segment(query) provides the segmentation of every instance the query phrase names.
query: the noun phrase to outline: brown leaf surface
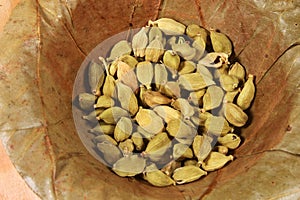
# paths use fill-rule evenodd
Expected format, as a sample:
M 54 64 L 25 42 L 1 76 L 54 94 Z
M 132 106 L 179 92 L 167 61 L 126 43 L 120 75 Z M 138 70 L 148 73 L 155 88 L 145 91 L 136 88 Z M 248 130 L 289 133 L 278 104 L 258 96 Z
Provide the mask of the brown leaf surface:
M 28 1 L 22 0 L 13 11 L 9 21 L 0 37 L 0 108 L 0 136 L 15 166 L 31 188 L 43 199 L 200 199 L 223 199 L 225 193 L 227 199 L 264 199 L 299 196 L 299 189 L 294 187 L 300 184 L 299 166 L 300 162 L 299 135 L 299 74 L 299 62 L 300 9 L 297 1 L 271 0 L 256 1 L 252 0 L 206 1 L 200 0 L 190 1 L 186 0 L 114 1 L 93 0 L 85 1 Z M 130 27 L 142 27 L 150 20 L 159 17 L 171 17 L 187 24 L 192 22 L 200 24 L 207 28 L 219 29 L 230 37 L 234 45 L 237 58 L 247 68 L 248 72 L 256 75 L 257 91 L 255 102 L 251 109 L 251 124 L 242 131 L 245 141 L 235 154 L 236 160 L 223 169 L 213 173 L 196 182 L 176 187 L 156 188 L 134 179 L 121 178 L 112 173 L 87 152 L 77 135 L 72 117 L 72 89 L 77 71 L 85 57 L 95 46 L 105 39 Z

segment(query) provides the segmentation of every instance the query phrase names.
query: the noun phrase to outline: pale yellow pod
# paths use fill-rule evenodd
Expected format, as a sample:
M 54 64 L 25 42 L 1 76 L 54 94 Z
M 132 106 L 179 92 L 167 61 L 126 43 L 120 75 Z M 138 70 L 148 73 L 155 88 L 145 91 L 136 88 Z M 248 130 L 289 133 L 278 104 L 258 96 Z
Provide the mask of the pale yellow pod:
M 233 64 L 230 68 L 228 72 L 229 75 L 232 75 L 237 77 L 240 81 L 244 82 L 245 77 L 246 73 L 246 72 L 243 66 L 238 62 L 237 62 Z
M 245 82 L 244 86 L 237 99 L 237 105 L 244 110 L 248 109 L 250 106 L 252 101 L 253 101 L 255 93 L 254 76 L 250 74 L 248 77 L 247 81 Z
M 112 49 L 111 50 L 109 58 L 107 58 L 108 61 L 112 61 L 119 57 L 123 55 L 129 55 L 131 53 L 132 49 L 131 45 L 128 41 L 124 40 L 122 40 L 120 41 L 114 45 Z
M 222 137 L 220 137 L 218 138 L 218 142 L 224 146 L 230 149 L 235 149 L 240 145 L 241 141 L 240 137 L 238 135 L 231 133 L 226 135 Z
M 109 135 L 105 135 L 101 134 L 102 135 L 99 135 L 92 139 L 94 143 L 100 143 L 104 142 L 113 144 L 113 145 L 117 146 L 118 143 L 110 136 Z
M 205 28 L 198 26 L 200 25 L 194 24 L 189 24 L 186 29 L 186 34 L 190 37 L 194 39 L 196 38 L 194 37 L 201 37 L 204 41 L 206 44 L 208 34 L 207 30 Z
M 160 28 L 166 35 L 183 35 L 185 32 L 186 26 L 181 23 L 174 20 L 175 19 L 167 18 L 160 18 L 159 20 L 153 21 L 149 20 L 148 25 L 151 26 L 156 26 Z
M 143 61 L 143 62 L 138 63 L 136 69 L 136 74 L 139 81 L 139 82 L 147 87 L 147 89 L 151 89 L 151 84 L 154 76 L 154 72 L 153 67 L 151 62 L 147 61 Z
M 171 103 L 172 101 L 171 99 L 163 95 L 159 92 L 150 90 L 146 90 L 142 89 L 140 90 L 141 98 L 142 102 L 146 105 L 150 107 L 153 107 L 159 105 L 166 105 Z
M 208 77 L 205 76 L 200 74 L 201 73 L 191 73 L 189 74 L 184 74 L 179 76 L 178 83 L 185 89 L 189 91 L 193 91 L 202 89 L 208 87 L 206 86 L 214 85 L 215 83 L 213 80 Z
M 171 185 L 175 185 L 176 184 L 175 181 L 163 172 L 157 169 L 158 170 L 152 170 L 148 172 L 145 173 L 143 178 L 149 182 L 151 184 L 158 187 L 163 187 Z
M 129 177 L 134 176 L 143 172 L 146 166 L 146 161 L 144 158 L 140 157 L 137 155 L 128 155 L 130 156 L 123 157 L 120 159 L 113 165 L 112 170 L 118 175 L 122 177 L 126 177 L 127 176 Z
M 181 61 L 179 68 L 179 72 L 178 72 L 180 75 L 185 74 L 191 73 L 195 71 L 196 67 L 196 64 L 192 61 L 183 61 L 182 63 Z
M 248 117 L 246 113 L 238 106 L 232 103 L 225 103 L 224 106 L 224 114 L 229 123 L 233 124 L 234 126 L 241 127 L 245 125 L 248 120 Z
M 173 51 L 169 50 L 168 50 L 164 53 L 163 60 L 164 64 L 173 71 L 171 72 L 173 73 L 177 73 L 180 63 L 180 58 L 178 54 L 177 56 L 177 53 Z
M 146 32 L 145 27 L 142 27 L 139 32 L 134 35 L 132 41 L 132 48 L 135 56 L 138 57 L 144 57 L 145 55 L 145 50 L 147 46 L 148 42 L 148 38 Z
M 220 106 L 223 100 L 224 94 L 223 90 L 219 86 L 213 85 L 207 88 L 206 92 L 203 97 L 203 106 L 204 110 L 211 110 L 216 108 Z
M 222 52 L 228 54 L 228 56 L 230 56 L 232 52 L 232 44 L 230 40 L 225 34 L 218 32 L 212 30 L 211 32 L 210 30 L 210 36 L 212 45 L 215 52 Z
M 189 119 L 190 117 L 194 115 L 195 111 L 194 112 L 194 107 L 190 105 L 189 101 L 183 98 L 178 98 L 172 102 L 171 105 L 174 108 L 180 111 L 183 116 L 185 119 Z
M 203 170 L 196 166 L 190 165 L 191 166 L 187 166 L 181 167 L 176 169 L 173 174 L 172 177 L 176 182 L 178 184 L 182 184 L 191 182 L 197 180 L 201 177 L 208 174 L 207 173 L 207 172 Z
M 198 64 L 201 64 L 207 67 L 216 68 L 220 68 L 223 64 L 227 64 L 228 62 L 228 55 L 226 53 L 218 52 L 212 52 L 207 54 L 200 60 L 199 60 Z
M 147 109 L 140 107 L 138 112 L 137 113 L 135 118 L 138 124 L 145 130 L 151 133 L 156 134 L 162 132 L 162 131 L 164 128 L 164 123 L 161 117 L 158 116 L 153 110 Z
M 211 152 L 205 161 L 202 165 L 202 168 L 206 171 L 214 171 L 221 168 L 228 162 L 233 160 L 235 158 L 231 155 L 227 156 L 221 153 L 217 152 Z
M 157 38 L 150 42 L 150 43 L 147 47 L 145 51 L 145 60 L 148 61 L 154 62 L 158 62 L 160 58 L 161 58 L 164 53 L 164 47 L 162 43 L 159 39 L 158 36 Z
M 160 105 L 162 106 L 157 106 L 153 108 L 154 111 L 167 123 L 168 123 L 173 119 L 180 119 L 181 117 L 181 113 L 177 110 L 175 110 L 175 109 L 168 106 Z

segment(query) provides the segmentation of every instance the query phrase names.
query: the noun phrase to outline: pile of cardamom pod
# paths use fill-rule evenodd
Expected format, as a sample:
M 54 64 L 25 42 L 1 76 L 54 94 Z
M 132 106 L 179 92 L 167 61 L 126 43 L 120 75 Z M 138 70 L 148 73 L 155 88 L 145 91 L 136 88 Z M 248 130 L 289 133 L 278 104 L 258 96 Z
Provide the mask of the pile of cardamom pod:
M 235 127 L 242 127 L 248 122 L 248 115 L 243 111 L 249 108 L 255 94 L 255 87 L 253 81 L 253 75 L 247 75 L 243 66 L 237 62 L 230 64 L 229 59 L 232 53 L 232 44 L 226 35 L 214 30 L 209 31 L 195 24 L 186 26 L 170 18 L 161 18 L 136 31 L 130 39 L 118 41 L 111 49 L 107 58 L 99 57 L 99 60 L 89 62 L 87 73 L 90 88 L 88 92 L 79 94 L 79 105 L 83 111 L 91 111 L 83 117 L 91 127 L 87 134 L 92 135 L 93 148 L 105 163 L 118 175 L 124 177 L 141 177 L 154 186 L 164 186 L 188 183 L 196 180 L 210 172 L 221 168 L 234 158 L 230 153 L 240 145 L 241 139 L 237 134 L 233 133 Z

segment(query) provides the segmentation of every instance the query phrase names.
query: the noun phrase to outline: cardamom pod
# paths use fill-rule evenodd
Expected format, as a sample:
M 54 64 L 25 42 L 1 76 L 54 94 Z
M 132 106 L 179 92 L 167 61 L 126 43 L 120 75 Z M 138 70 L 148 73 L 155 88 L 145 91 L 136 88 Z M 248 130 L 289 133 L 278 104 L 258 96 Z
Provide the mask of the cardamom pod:
M 122 80 L 123 75 L 124 75 L 130 71 L 133 70 L 127 63 L 120 61 L 118 61 L 117 64 L 117 78 L 120 80 Z
M 154 76 L 153 67 L 151 63 L 152 62 L 147 61 L 143 61 L 143 62 L 138 63 L 136 69 L 136 74 L 139 81 L 139 82 L 147 87 L 147 89 L 151 89 L 151 84 Z
M 138 63 L 138 60 L 134 57 L 130 55 L 123 55 L 117 59 L 117 61 L 121 61 L 125 63 L 131 67 L 133 69 L 135 68 Z
M 100 135 L 99 135 L 94 138 L 93 139 L 94 143 L 101 143 L 103 142 L 110 143 L 116 146 L 117 144 L 117 143 L 112 137 L 108 135 L 102 135 L 104 134 Z
M 233 90 L 235 91 L 227 92 L 226 91 L 223 101 L 223 102 L 227 103 L 226 102 L 230 103 L 234 102 L 234 101 L 236 97 L 239 92 L 239 90 Z
M 153 107 L 159 105 L 166 105 L 171 103 L 172 101 L 171 99 L 163 95 L 159 92 L 150 90 L 142 91 L 143 89 L 141 91 L 142 97 L 141 99 L 144 104 L 150 107 Z
M 146 166 L 146 161 L 144 158 L 140 157 L 137 155 L 129 155 L 118 160 L 113 166 L 112 170 L 118 175 L 122 177 L 126 177 L 127 176 L 129 177 L 134 176 L 143 172 Z
M 220 106 L 223 100 L 224 94 L 223 89 L 219 87 L 214 85 L 213 86 L 209 86 L 206 91 L 206 92 L 203 97 L 203 109 L 206 110 L 211 110 L 216 108 Z
M 179 98 L 181 95 L 181 90 L 178 82 L 171 81 L 167 81 L 169 82 L 165 82 L 167 83 L 163 85 L 162 84 L 159 90 L 159 92 L 160 92 L 165 95 L 172 98 Z
M 93 61 L 92 60 L 89 64 L 88 71 L 88 75 L 89 85 L 93 94 L 97 94 L 95 93 L 102 87 L 104 80 L 105 76 L 104 75 L 104 69 L 103 65 L 101 65 Z
M 180 111 L 184 118 L 185 119 L 189 119 L 190 117 L 194 115 L 194 107 L 190 105 L 190 104 L 187 99 L 181 98 L 177 98 L 176 100 L 171 103 L 171 106 L 176 109 Z
M 105 123 L 110 124 L 116 124 L 118 120 L 122 117 L 128 117 L 129 115 L 129 113 L 125 110 L 119 107 L 115 107 L 117 106 L 113 107 L 112 107 L 105 110 L 96 118 L 99 120 L 103 120 Z
M 225 91 L 229 92 L 234 91 L 237 87 L 238 89 L 239 82 L 238 78 L 234 76 L 223 74 L 220 76 L 220 80 L 221 86 Z
M 225 135 L 233 129 L 229 126 L 229 125 L 225 118 L 221 116 L 212 116 L 206 119 L 204 125 L 206 129 L 208 132 L 218 136 L 220 135 L 223 136 Z
M 206 89 L 201 89 L 199 90 L 190 92 L 188 97 L 188 101 L 192 103 L 197 106 L 203 105 L 201 104 L 203 103 L 202 100 L 204 98 L 202 98 L 206 92 Z
M 107 75 L 105 79 L 105 81 L 103 87 L 103 94 L 108 96 L 113 97 L 115 94 L 115 86 L 116 82 L 113 76 L 109 75 Z
M 198 159 L 198 163 L 202 163 L 204 159 L 205 160 L 212 150 L 212 146 L 211 144 L 213 140 L 211 137 L 204 135 L 206 136 L 203 136 L 197 135 L 194 139 L 192 146 L 194 153 L 195 157 Z
M 115 104 L 114 100 L 109 96 L 105 95 L 101 95 L 103 96 L 98 97 L 96 104 L 95 103 L 94 108 L 106 108 L 113 107 Z
M 108 141 L 104 141 L 96 144 L 97 148 L 101 153 L 103 155 L 101 156 L 106 162 L 109 166 L 111 166 L 121 158 L 122 158 L 122 154 L 119 148 L 115 145 Z
M 208 68 L 203 65 L 204 64 L 199 64 L 198 62 L 196 69 L 196 73 L 197 72 L 203 75 L 204 76 L 209 78 L 212 79 L 214 78 L 212 74 L 208 69 Z
M 199 73 L 192 73 L 188 74 L 180 75 L 178 81 L 181 86 L 185 89 L 191 91 L 198 90 L 208 87 L 206 86 L 214 85 L 215 83 L 213 80 L 207 77 L 202 75 Z
M 132 140 L 131 139 L 127 139 L 124 141 L 119 143 L 118 147 L 120 148 L 124 156 L 126 156 L 131 155 L 134 150 L 134 145 Z
M 212 116 L 214 116 L 211 113 L 207 112 L 205 112 L 201 109 L 200 109 L 196 112 L 195 116 L 194 116 L 191 118 L 193 122 L 196 126 L 203 126 L 205 125 L 205 121 Z
M 212 52 L 207 54 L 198 62 L 198 63 L 203 65 L 207 67 L 215 68 L 219 68 L 224 64 L 228 63 L 228 55 L 226 53 Z
M 131 139 L 134 145 L 136 150 L 139 151 L 143 150 L 145 145 L 143 138 L 143 136 L 138 132 L 134 132 L 131 137 Z
M 175 52 L 184 59 L 187 60 L 191 60 L 195 57 L 196 53 L 196 49 L 190 46 L 187 42 L 182 42 L 184 43 L 176 43 L 172 45 L 172 50 Z
M 152 170 L 144 174 L 144 179 L 148 181 L 151 184 L 158 187 L 163 187 L 171 185 L 175 185 L 175 181 L 167 175 L 161 171 L 157 169 L 158 170 Z
M 166 42 L 166 38 L 164 37 L 162 31 L 156 26 L 152 26 L 154 27 L 149 27 L 149 42 L 153 41 L 156 38 L 158 38 L 165 47 Z
M 186 34 L 190 37 L 194 39 L 196 38 L 194 37 L 201 37 L 204 41 L 206 44 L 207 40 L 208 33 L 207 30 L 205 28 L 198 26 L 200 25 L 195 24 L 191 24 L 187 26 L 186 30 Z
M 186 27 L 182 23 L 178 22 L 173 19 L 169 18 L 160 18 L 159 20 L 153 21 L 149 20 L 148 25 L 151 26 L 156 26 L 162 30 L 166 35 L 183 35 L 185 32 Z
M 194 138 L 197 133 L 196 132 L 192 127 L 188 125 L 180 119 L 173 119 L 172 121 L 171 119 L 167 125 L 166 129 L 170 136 L 177 138 Z
M 193 158 L 193 153 L 191 149 L 190 150 L 189 146 L 181 143 L 178 143 L 174 145 L 173 150 L 173 159 L 177 160 L 178 159 L 180 158 L 180 160 L 183 159 L 187 158 L 189 159 Z
M 246 113 L 244 113 L 242 109 L 238 106 L 232 103 L 225 103 L 224 106 L 224 113 L 225 117 L 228 121 L 230 123 L 234 125 L 234 126 L 241 127 L 245 125 L 248 119 L 248 117 Z
M 223 52 L 230 56 L 232 52 L 232 44 L 230 40 L 225 34 L 218 32 L 212 30 L 211 32 L 210 30 L 210 35 L 212 46 L 215 52 Z
M 140 107 L 137 113 L 135 118 L 138 124 L 145 130 L 151 133 L 155 134 L 159 133 L 164 129 L 164 125 L 163 121 L 153 110 L 147 109 Z
M 227 156 L 221 153 L 217 152 L 211 152 L 210 154 L 202 165 L 202 168 L 206 171 L 214 171 L 221 168 L 228 162 L 233 160 L 235 158 L 231 155 Z
M 213 74 L 215 79 L 220 79 L 220 76 L 224 74 L 227 75 L 228 75 L 228 73 L 229 65 L 227 63 L 223 63 L 222 66 L 216 69 Z
M 98 123 L 97 117 L 105 110 L 103 109 L 98 109 L 91 111 L 88 115 L 82 116 L 83 119 L 93 123 Z
M 165 132 L 161 132 L 157 134 L 156 134 L 149 142 L 145 150 L 145 153 L 152 153 L 158 151 L 162 149 L 166 149 L 165 150 L 170 147 L 171 143 L 171 140 L 169 138 L 167 133 Z
M 230 149 L 236 149 L 239 145 L 241 141 L 240 137 L 238 135 L 231 133 L 226 135 L 222 137 L 220 137 L 218 138 L 218 142 L 222 145 Z
M 79 105 L 82 110 L 90 110 L 92 109 L 95 102 L 96 98 L 93 94 L 87 93 L 81 93 L 78 95 Z
M 179 168 L 180 166 L 181 168 L 181 162 L 180 162 L 173 160 L 170 162 L 161 169 L 162 172 L 169 176 L 171 176 L 175 169 Z
M 132 50 L 131 46 L 129 42 L 125 40 L 120 40 L 122 41 L 117 42 L 113 47 L 111 50 L 109 58 L 107 58 L 108 61 L 112 61 L 116 59 L 117 58 L 118 58 L 123 55 L 127 55 L 131 54 Z
M 229 75 L 235 76 L 242 82 L 244 82 L 245 77 L 246 73 L 245 69 L 244 68 L 239 62 L 235 62 L 230 68 L 228 72 Z
M 148 39 L 145 27 L 142 27 L 139 32 L 134 35 L 132 41 L 132 48 L 135 56 L 138 57 L 144 57 L 145 55 L 145 50 L 148 43 Z
M 108 124 L 97 124 L 96 126 L 91 129 L 89 129 L 89 132 L 97 135 L 102 134 L 113 134 L 115 127 L 114 125 Z
M 133 128 L 131 119 L 126 117 L 121 117 L 117 123 L 114 130 L 114 139 L 118 142 L 124 141 L 125 140 L 129 138 L 132 133 Z
M 151 41 L 149 45 L 147 47 L 145 51 L 145 60 L 148 61 L 154 62 L 158 62 L 158 61 L 164 53 L 164 47 L 162 43 L 159 39 L 159 37 L 157 37 L 152 41 Z
M 115 76 L 116 73 L 118 69 L 118 64 L 119 60 L 114 60 L 113 62 L 108 65 L 108 67 L 109 75 L 114 76 Z
M 192 48 L 193 46 L 196 50 L 196 53 L 194 57 L 193 56 L 193 60 L 197 61 L 201 59 L 205 52 L 206 47 L 206 43 L 204 39 L 200 36 L 197 36 L 193 38 L 194 40 L 193 44 L 192 42 Z
M 123 75 L 121 80 L 120 81 L 126 85 L 131 88 L 131 90 L 135 92 L 139 87 L 138 86 L 138 82 L 137 77 L 134 70 L 131 70 L 129 71 L 125 74 Z
M 168 106 L 157 106 L 153 108 L 154 111 L 167 123 L 168 123 L 173 119 L 180 119 L 181 117 L 181 113 L 179 111 L 172 108 Z
M 119 101 L 121 105 L 121 107 L 128 111 L 132 116 L 136 114 L 138 110 L 138 102 L 136 97 L 131 88 L 120 82 L 117 82 L 116 85 L 117 94 L 117 98 Z
M 255 91 L 254 80 L 254 76 L 250 74 L 248 77 L 247 81 L 245 82 L 244 86 L 239 95 L 237 99 L 237 104 L 241 109 L 245 110 L 249 108 L 253 99 L 254 99 Z
M 196 64 L 192 61 L 184 61 L 180 63 L 179 68 L 179 75 L 188 74 L 194 72 L 196 68 Z
M 148 140 L 149 141 L 153 138 L 156 133 L 149 132 L 144 129 L 140 126 L 137 126 L 136 128 L 137 132 L 141 134 L 143 137 L 144 138 Z
M 178 70 L 180 63 L 180 58 L 178 54 L 177 56 L 177 53 L 173 51 L 169 50 L 168 50 L 164 53 L 163 57 L 163 61 L 166 66 L 170 69 L 174 77 L 176 77 L 176 74 Z
M 228 153 L 228 148 L 225 146 L 217 145 L 219 146 L 217 146 L 213 149 L 216 150 L 216 151 L 225 155 Z
M 154 69 L 154 77 L 157 90 L 158 88 L 159 90 L 161 86 L 167 83 L 168 77 L 168 73 L 166 68 L 165 65 L 161 64 L 155 64 Z
M 208 174 L 206 172 L 202 170 L 199 167 L 191 165 L 189 166 L 184 166 L 176 169 L 173 174 L 172 177 L 175 181 L 178 184 L 182 184 L 192 182 L 199 179 L 201 177 Z

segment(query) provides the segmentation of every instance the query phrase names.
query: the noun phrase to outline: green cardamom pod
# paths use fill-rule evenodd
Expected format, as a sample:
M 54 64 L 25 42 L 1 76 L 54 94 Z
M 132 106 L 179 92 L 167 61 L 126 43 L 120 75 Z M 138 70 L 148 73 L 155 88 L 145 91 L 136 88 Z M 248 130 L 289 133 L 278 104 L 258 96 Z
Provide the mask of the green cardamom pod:
M 199 163 L 202 163 L 204 159 L 205 160 L 212 150 L 212 148 L 211 144 L 213 140 L 211 137 L 204 135 L 206 136 L 203 136 L 197 135 L 194 139 L 192 146 L 194 153 L 195 157 L 197 158 Z
M 120 148 L 123 154 L 124 155 L 129 156 L 127 155 L 131 155 L 134 150 L 134 145 L 132 140 L 131 139 L 127 139 L 124 141 L 119 143 L 118 147 Z
M 244 86 L 239 95 L 237 99 L 237 104 L 241 109 L 245 110 L 249 108 L 253 99 L 254 99 L 255 92 L 254 77 L 254 76 L 250 74 L 248 77 L 247 81 L 245 82 Z
M 113 76 L 109 75 L 107 75 L 105 79 L 105 81 L 103 87 L 103 94 L 109 96 L 113 97 L 115 94 L 114 95 L 115 91 L 115 86 L 116 82 Z
M 199 167 L 191 165 L 189 166 L 184 166 L 176 169 L 173 174 L 172 177 L 175 181 L 178 184 L 182 184 L 192 182 L 199 179 L 201 177 L 208 174 L 206 172 L 202 170 Z
M 163 95 L 159 92 L 150 90 L 145 90 L 144 92 L 142 88 L 141 90 L 142 97 L 141 98 L 141 99 L 144 104 L 150 107 L 153 107 L 159 105 L 166 105 L 171 103 L 172 101 L 171 99 Z
M 96 104 L 95 103 L 94 108 L 106 108 L 113 107 L 115 105 L 114 101 L 111 97 L 106 95 L 101 95 L 103 96 L 98 97 Z
M 159 133 L 164 129 L 164 125 L 163 121 L 153 110 L 147 109 L 140 107 L 138 112 L 137 113 L 135 118 L 138 124 L 145 130 L 151 133 L 155 134 Z
M 82 110 L 90 110 L 92 109 L 95 102 L 96 98 L 93 94 L 87 93 L 81 93 L 78 95 L 79 105 Z
M 207 54 L 198 62 L 198 63 L 203 65 L 207 67 L 214 68 L 220 68 L 223 64 L 227 64 L 228 62 L 228 55 L 226 53 L 212 52 Z
M 164 53 L 164 47 L 162 43 L 157 36 L 153 41 L 151 41 L 149 45 L 147 47 L 145 51 L 145 60 L 148 61 L 154 62 L 158 62 L 160 58 L 161 58 Z
M 108 124 L 97 124 L 96 126 L 91 129 L 89 129 L 89 132 L 97 135 L 102 134 L 113 134 L 115 127 L 114 125 Z
M 214 171 L 221 168 L 228 162 L 233 160 L 235 158 L 231 155 L 227 156 L 221 153 L 217 152 L 211 152 L 210 154 L 202 165 L 202 168 L 206 171 Z
M 194 115 L 194 107 L 190 105 L 189 101 L 183 98 L 177 98 L 176 100 L 171 103 L 171 106 L 176 109 L 180 111 L 184 118 L 184 119 L 188 119 L 192 116 Z
M 193 44 L 192 42 L 192 48 L 193 46 L 196 50 L 196 53 L 193 59 L 193 60 L 197 61 L 201 59 L 205 52 L 206 48 L 206 43 L 202 36 L 197 36 L 193 38 L 194 40 Z
M 216 108 L 220 106 L 223 100 L 224 94 L 223 89 L 219 87 L 214 85 L 213 86 L 209 86 L 206 91 L 206 92 L 203 97 L 203 109 L 206 110 L 211 110 Z
M 93 61 L 92 60 L 89 64 L 88 71 L 88 75 L 89 85 L 93 94 L 101 95 L 99 93 L 99 88 L 101 88 L 103 84 L 105 76 L 104 75 L 104 70 L 105 70 L 103 66 Z M 97 92 L 98 90 L 98 94 Z
M 138 57 L 144 57 L 145 55 L 145 50 L 148 43 L 148 39 L 145 27 L 142 27 L 139 32 L 134 35 L 132 41 L 132 48 L 135 56 Z
M 205 28 L 198 26 L 200 25 L 195 24 L 191 24 L 187 26 L 186 30 L 186 34 L 190 37 L 194 39 L 196 37 L 201 37 L 204 41 L 206 44 L 208 34 L 207 30 Z
M 131 88 L 120 82 L 117 82 L 116 85 L 117 94 L 117 98 L 119 101 L 121 105 L 121 107 L 128 111 L 132 116 L 136 114 L 138 110 L 138 102 L 136 97 Z
M 174 145 L 173 150 L 173 159 L 177 160 L 178 159 L 180 158 L 180 160 L 183 159 L 187 159 L 185 158 L 189 159 L 193 158 L 193 151 L 188 147 L 190 146 L 180 143 L 178 143 Z
M 216 146 L 215 146 L 214 150 L 216 150 L 216 151 L 225 155 L 228 153 L 228 147 L 220 145 Z
M 111 166 L 121 158 L 122 158 L 122 154 L 119 148 L 115 145 L 108 141 L 104 141 L 104 142 L 97 143 L 97 148 L 101 153 L 103 157 L 102 157 L 106 162 L 109 166 Z
M 235 134 L 231 133 L 226 135 L 222 137 L 220 137 L 218 138 L 218 142 L 222 145 L 230 149 L 236 149 L 239 145 L 241 141 L 240 137 Z
M 94 110 L 92 111 L 87 115 L 82 116 L 83 119 L 93 123 L 96 123 L 98 121 L 97 118 L 104 110 L 100 109 L 96 109 L 98 110 Z
M 125 110 L 119 107 L 115 107 L 108 108 L 101 113 L 97 118 L 99 120 L 103 120 L 105 123 L 110 124 L 116 124 L 121 117 L 128 117 L 129 115 L 129 113 Z
M 216 69 L 213 74 L 215 79 L 220 79 L 220 76 L 224 74 L 227 75 L 228 75 L 228 73 L 229 65 L 227 63 L 223 63 L 222 66 Z
M 120 40 L 122 41 L 117 42 L 113 47 L 111 50 L 109 58 L 107 58 L 108 61 L 112 61 L 116 59 L 117 58 L 118 58 L 123 55 L 127 55 L 131 54 L 132 50 L 131 46 L 129 42 L 125 40 Z
M 208 68 L 203 65 L 204 64 L 199 64 L 198 62 L 196 69 L 196 72 L 200 73 L 202 75 L 211 79 L 212 79 L 214 78 L 212 74 L 208 69 Z
M 239 90 L 233 90 L 235 91 L 227 92 L 226 91 L 223 101 L 223 102 L 227 103 L 226 102 L 230 103 L 234 102 L 234 101 L 236 97 L 239 92 Z
M 212 116 L 208 118 L 205 121 L 205 125 L 204 123 L 205 128 L 208 132 L 218 136 L 220 135 L 223 136 L 225 135 L 233 129 L 229 126 L 229 125 L 225 118 L 221 116 Z
M 225 103 L 224 106 L 224 113 L 225 117 L 228 121 L 230 123 L 234 125 L 234 126 L 241 127 L 245 125 L 248 120 L 248 117 L 246 113 L 238 106 L 232 103 Z
M 237 77 L 229 75 L 223 74 L 220 76 L 220 80 L 221 86 L 225 91 L 229 92 L 233 91 L 238 88 L 239 84 L 239 81 Z
M 166 129 L 170 136 L 177 138 L 194 138 L 197 133 L 197 131 L 193 128 L 185 123 L 185 122 L 180 119 L 173 119 L 172 121 L 171 119 L 167 125 Z
M 154 78 L 157 90 L 158 89 L 160 89 L 162 85 L 166 84 L 168 79 L 168 73 L 166 68 L 165 65 L 161 64 L 155 64 L 154 69 Z
M 230 56 L 232 52 L 232 44 L 230 40 L 225 34 L 218 32 L 212 30 L 211 32 L 210 30 L 210 35 L 212 46 L 215 52 L 223 52 Z
M 157 169 L 158 170 L 152 170 L 148 172 L 145 173 L 143 178 L 149 182 L 151 184 L 158 187 L 163 187 L 171 185 L 175 185 L 175 181 L 167 175 L 161 171 Z
M 146 161 L 144 158 L 140 157 L 137 155 L 129 155 L 118 160 L 113 166 L 112 170 L 118 175 L 122 177 L 129 177 L 134 176 L 143 172 L 146 166 Z
M 159 20 L 153 21 L 149 20 L 148 25 L 151 26 L 156 26 L 162 30 L 166 35 L 183 35 L 185 32 L 186 27 L 182 23 L 178 22 L 173 19 L 169 18 L 160 18 Z
M 139 81 L 139 82 L 147 87 L 147 89 L 151 89 L 151 84 L 154 76 L 154 72 L 153 67 L 151 63 L 152 62 L 147 61 L 143 61 L 143 62 L 138 63 L 136 69 L 136 74 Z
M 230 68 L 228 72 L 229 75 L 236 76 L 240 81 L 244 82 L 245 77 L 246 73 L 245 69 L 244 68 L 239 62 L 235 62 Z
M 187 42 L 182 42 L 184 43 L 177 43 L 172 45 L 172 50 L 175 52 L 184 59 L 187 60 L 191 60 L 195 57 L 196 53 L 196 49 L 190 46 Z
M 145 145 L 143 138 L 143 136 L 138 132 L 134 132 L 131 137 L 131 139 L 134 145 L 136 150 L 139 151 L 143 150 Z
M 192 73 L 188 74 L 180 75 L 178 81 L 181 86 L 185 89 L 191 91 L 198 90 L 208 87 L 206 86 L 214 85 L 215 83 L 213 80 L 207 77 L 202 75 L 199 73 Z
M 186 166 L 195 166 L 199 167 L 198 164 L 199 163 L 195 160 L 187 160 L 185 161 L 184 161 L 183 165 Z
M 159 90 L 159 92 L 160 92 L 165 95 L 172 98 L 179 98 L 181 95 L 181 90 L 178 82 L 170 81 L 166 82 L 163 86 L 162 84 Z
M 135 68 L 138 63 L 138 60 L 134 57 L 130 55 L 123 55 L 117 59 L 117 61 L 121 61 L 125 63 L 131 67 L 133 69 Z
M 180 119 L 181 117 L 181 113 L 179 111 L 172 108 L 168 106 L 156 106 L 152 109 L 167 123 L 168 123 L 173 119 Z
M 180 63 L 180 59 L 179 55 L 176 54 L 176 52 L 169 50 L 168 50 L 164 53 L 163 57 L 163 61 L 166 66 L 170 69 L 174 77 L 175 75 L 176 77 L 176 74 L 178 70 Z
M 188 97 L 188 101 L 192 103 L 197 106 L 201 106 L 203 102 L 203 97 L 206 92 L 206 89 L 201 89 L 199 90 L 190 92 Z
M 124 141 L 125 140 L 129 138 L 132 133 L 133 127 L 131 119 L 126 117 L 121 117 L 119 121 L 117 123 L 114 130 L 114 139 L 118 142 Z
M 166 175 L 171 176 L 175 169 L 179 168 L 180 166 L 181 168 L 181 162 L 180 162 L 173 160 L 172 161 L 165 165 L 160 171 L 161 171 L 166 174 Z
M 99 135 L 94 138 L 93 139 L 94 143 L 101 143 L 103 142 L 110 143 L 116 146 L 117 144 L 117 143 L 111 136 L 107 135 L 106 135 L 100 134 L 102 135 Z
M 120 80 L 122 80 L 122 77 L 130 71 L 133 70 L 127 63 L 120 61 L 118 61 L 117 64 L 117 78 Z
M 180 63 L 179 68 L 179 73 L 178 71 L 179 75 L 180 75 L 192 73 L 194 72 L 196 68 L 196 64 L 192 61 L 184 61 Z

